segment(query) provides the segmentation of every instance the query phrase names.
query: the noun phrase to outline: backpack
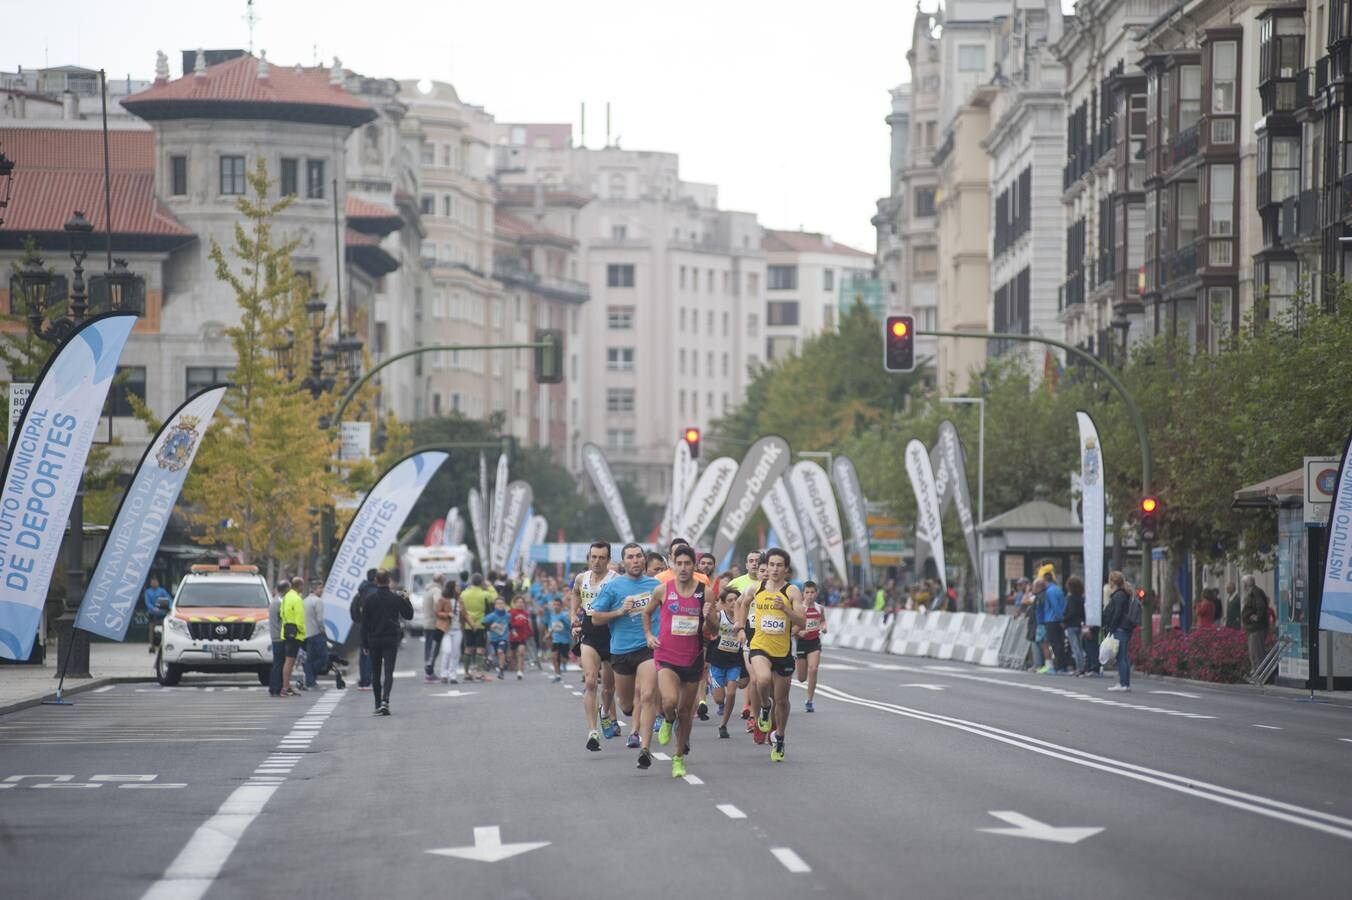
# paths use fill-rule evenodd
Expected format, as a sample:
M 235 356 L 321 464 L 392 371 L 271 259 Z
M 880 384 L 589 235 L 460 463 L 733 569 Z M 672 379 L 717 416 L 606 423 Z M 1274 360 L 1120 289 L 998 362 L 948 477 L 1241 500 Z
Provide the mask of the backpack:
M 1133 629 L 1139 627 L 1141 622 L 1143 610 L 1141 601 L 1137 596 L 1133 594 L 1129 601 L 1128 609 L 1126 613 L 1126 621 Z

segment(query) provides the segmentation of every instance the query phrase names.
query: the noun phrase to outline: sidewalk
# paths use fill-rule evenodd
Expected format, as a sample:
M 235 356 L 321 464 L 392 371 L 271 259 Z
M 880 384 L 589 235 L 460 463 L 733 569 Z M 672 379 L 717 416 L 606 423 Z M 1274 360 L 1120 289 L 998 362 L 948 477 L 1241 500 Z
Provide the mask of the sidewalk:
M 148 653 L 144 643 L 118 643 L 92 642 L 90 646 L 90 678 L 66 678 L 65 693 L 69 695 L 118 681 L 138 681 L 154 679 L 153 656 Z M 53 644 L 47 655 L 47 664 L 43 666 L 0 666 L 0 715 L 37 704 L 42 700 L 54 696 L 57 686 L 56 652 Z

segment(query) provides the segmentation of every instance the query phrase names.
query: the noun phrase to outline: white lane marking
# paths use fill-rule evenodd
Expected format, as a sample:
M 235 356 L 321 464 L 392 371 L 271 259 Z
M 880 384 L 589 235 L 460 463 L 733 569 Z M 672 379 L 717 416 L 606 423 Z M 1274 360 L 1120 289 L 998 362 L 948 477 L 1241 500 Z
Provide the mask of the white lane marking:
M 144 783 L 154 781 L 158 775 L 150 774 L 96 774 L 90 777 L 90 781 L 95 782 L 127 782 Z
M 819 683 L 818 690 L 839 701 L 952 728 L 1052 758 L 1147 783 L 1216 803 L 1352 840 L 1352 820 L 1331 814 L 1157 770 L 979 723 L 883 702 L 866 700 Z
M 655 752 L 651 755 L 657 760 L 662 761 L 670 761 L 670 756 L 664 753 L 660 752 Z
M 1163 690 L 1151 690 L 1150 694 L 1167 695 L 1181 697 L 1191 699 L 1201 699 L 1200 695 L 1181 691 Z
M 898 685 L 901 687 L 918 688 L 936 692 L 945 690 L 946 686 L 942 685 L 925 683 L 905 683 Z
M 143 900 L 198 900 L 210 887 L 246 829 L 258 815 L 280 785 L 262 783 L 241 785 L 224 801 L 213 817 L 199 827 L 159 880 L 152 885 L 143 896 Z
M 825 670 L 859 670 L 861 666 L 838 663 L 830 663 L 824 662 L 819 664 L 819 668 Z
M 438 855 L 455 857 L 478 861 L 495 862 L 549 845 L 551 842 L 525 842 L 505 844 L 501 841 L 500 826 L 482 826 L 474 828 L 474 845 L 448 848 L 430 849 L 425 852 Z
M 124 784 L 118 785 L 119 789 L 147 789 L 151 790 L 166 789 L 179 789 L 187 787 L 187 783 L 151 783 L 141 784 Z
M 1014 827 L 1004 828 L 978 828 L 981 832 L 1068 844 L 1075 844 L 1104 830 L 1100 827 L 1055 827 L 1014 811 L 991 811 L 990 815 L 1003 821 Z
M 27 779 L 50 779 L 56 782 L 72 782 L 75 776 L 68 774 L 61 774 L 57 775 L 47 774 L 36 774 L 34 775 L 12 775 L 5 778 L 5 783 L 17 783 Z
M 811 868 L 791 849 L 786 847 L 771 848 L 771 852 L 782 865 L 791 873 L 799 874 L 811 872 Z
M 107 685 L 94 689 L 93 693 L 102 693 L 110 691 L 114 689 L 117 685 Z
M 747 818 L 746 814 L 733 804 L 719 804 L 716 808 L 730 819 L 743 819 Z
M 90 789 L 102 787 L 102 784 L 88 783 L 39 783 L 32 786 L 35 788 L 42 789 Z
M 1253 724 L 1252 727 L 1269 730 L 1283 730 L 1281 727 L 1262 724 Z
M 702 785 L 705 783 L 697 776 L 688 774 L 683 778 L 688 784 L 695 785 Z
M 1340 738 L 1337 740 L 1344 742 L 1352 743 L 1352 738 Z

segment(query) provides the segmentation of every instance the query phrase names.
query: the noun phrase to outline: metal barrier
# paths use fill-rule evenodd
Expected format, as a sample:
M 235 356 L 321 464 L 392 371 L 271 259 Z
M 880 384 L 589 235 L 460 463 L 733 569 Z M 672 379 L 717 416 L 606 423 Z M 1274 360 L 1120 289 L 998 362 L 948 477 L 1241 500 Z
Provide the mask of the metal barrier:
M 1271 678 L 1279 663 L 1280 658 L 1286 649 L 1294 641 L 1287 635 L 1281 634 L 1258 665 L 1246 678 L 1249 683 L 1256 686 L 1263 686 Z

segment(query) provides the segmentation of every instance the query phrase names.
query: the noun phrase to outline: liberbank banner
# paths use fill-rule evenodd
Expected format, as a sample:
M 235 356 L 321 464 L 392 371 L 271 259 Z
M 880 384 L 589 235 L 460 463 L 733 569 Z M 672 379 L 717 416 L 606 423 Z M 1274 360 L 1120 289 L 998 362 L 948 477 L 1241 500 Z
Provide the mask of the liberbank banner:
M 447 452 L 425 451 L 405 458 L 393 466 L 367 494 L 347 529 L 336 555 L 323 591 L 325 626 L 330 638 L 340 643 L 346 641 L 351 625 L 349 607 L 367 570 L 379 565 L 426 485 L 448 457 Z
M 87 320 L 56 350 L 39 375 L 16 427 L 13 445 L 5 461 L 0 496 L 0 657 L 17 660 L 30 655 L 69 516 L 99 421 L 101 411 L 127 339 L 137 318 L 134 313 L 111 313 Z
M 221 385 L 206 389 L 188 400 L 166 421 L 143 456 L 111 526 L 76 619 L 76 627 L 118 642 L 124 639 L 144 583 L 174 507 L 204 435 L 228 387 Z
M 587 443 L 581 448 L 584 465 L 621 540 L 626 543 L 634 541 L 634 533 L 619 489 L 604 452 L 594 444 Z
M 775 434 L 760 439 L 749 448 L 742 461 L 732 485 L 716 533 L 713 553 L 716 559 L 722 560 L 733 547 L 737 538 L 775 483 L 785 472 L 790 462 L 791 450 L 786 440 Z

